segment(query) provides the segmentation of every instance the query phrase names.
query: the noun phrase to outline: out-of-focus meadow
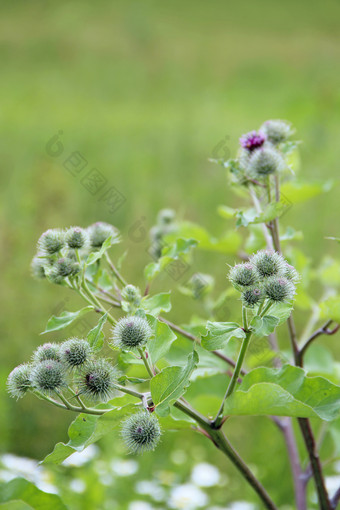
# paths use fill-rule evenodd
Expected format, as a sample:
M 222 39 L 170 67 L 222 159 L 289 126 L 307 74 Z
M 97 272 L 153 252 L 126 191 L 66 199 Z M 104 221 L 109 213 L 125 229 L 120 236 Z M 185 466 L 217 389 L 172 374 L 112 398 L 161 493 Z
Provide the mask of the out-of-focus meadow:
M 340 29 L 340 4 L 335 1 L 238 2 L 204 1 L 141 2 L 126 0 L 94 2 L 83 1 L 3 1 L 0 8 L 1 185 L 0 190 L 1 252 L 1 344 L 0 449 L 40 459 L 51 450 L 56 441 L 64 440 L 71 417 L 29 397 L 15 404 L 5 393 L 6 376 L 11 369 L 28 358 L 33 348 L 47 339 L 39 336 L 49 316 L 63 307 L 73 310 L 80 302 L 61 288 L 32 280 L 29 268 L 39 234 L 50 227 L 77 225 L 85 226 L 98 220 L 114 223 L 126 239 L 117 252 L 129 251 L 124 268 L 130 282 L 143 286 L 143 268 L 150 258 L 147 252 L 147 239 L 136 243 L 136 235 L 153 224 L 158 210 L 167 206 L 178 210 L 181 216 L 201 223 L 217 234 L 225 229 L 225 221 L 215 213 L 219 203 L 237 207 L 237 198 L 230 193 L 223 170 L 207 161 L 218 150 L 236 152 L 239 134 L 258 127 L 267 118 L 287 118 L 295 125 L 301 144 L 301 174 L 303 178 L 338 179 L 340 157 Z M 326 240 L 324 236 L 340 236 L 338 187 L 329 193 L 293 207 L 284 217 L 283 225 L 293 225 L 304 234 L 303 250 L 318 262 L 327 250 L 337 256 L 338 246 Z M 72 175 L 63 164 L 70 154 L 77 151 L 107 179 L 105 190 L 113 186 L 127 199 L 116 212 L 111 213 L 105 200 L 92 195 L 78 176 Z M 239 437 L 235 428 L 232 438 L 252 462 L 262 456 L 264 465 L 282 452 L 271 425 L 256 418 L 251 429 L 254 437 Z M 157 468 L 167 470 L 172 442 L 177 452 L 185 444 L 187 459 L 205 461 L 211 453 L 209 445 L 201 438 L 193 436 L 190 442 L 185 434 L 163 440 L 163 449 L 147 460 Z M 222 289 L 225 281 L 227 257 L 208 254 L 201 257 L 201 270 L 213 273 Z M 172 316 L 178 322 L 186 322 L 192 304 L 175 292 Z M 276 495 L 283 503 L 291 482 L 264 469 L 263 475 L 277 484 Z M 53 157 L 46 146 L 58 131 L 64 148 L 61 155 Z M 244 486 L 221 458 L 220 465 L 232 481 L 234 494 Z M 189 464 L 183 462 L 182 473 L 190 472 Z M 62 335 L 51 335 L 49 339 L 62 339 L 68 331 Z M 262 438 L 267 438 L 266 448 L 260 447 Z M 152 471 L 150 465 L 144 474 L 147 479 Z M 172 284 L 164 278 L 163 286 Z

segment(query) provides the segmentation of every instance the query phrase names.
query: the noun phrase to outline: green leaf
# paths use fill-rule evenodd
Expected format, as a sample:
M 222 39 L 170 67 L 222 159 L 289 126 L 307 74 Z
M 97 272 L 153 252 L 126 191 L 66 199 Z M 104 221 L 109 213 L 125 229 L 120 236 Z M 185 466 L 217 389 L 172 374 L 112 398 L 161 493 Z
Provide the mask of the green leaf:
M 87 336 L 87 340 L 94 351 L 100 351 L 103 345 L 104 339 L 104 334 L 102 330 L 105 323 L 107 319 L 107 311 L 100 319 L 97 325 L 92 329 L 90 331 Z
M 327 421 L 335 419 L 340 413 L 340 387 L 333 384 L 323 377 L 309 377 L 303 369 L 289 365 L 285 365 L 279 369 L 265 368 L 261 367 L 253 370 L 246 375 L 237 390 L 226 400 L 224 412 L 228 415 L 271 415 L 312 418 L 317 417 Z
M 164 417 L 159 417 L 159 422 L 163 430 L 176 430 L 187 429 L 196 424 L 196 422 L 192 419 L 174 407 L 172 407 L 168 416 Z
M 210 351 L 219 349 L 223 347 L 230 339 L 234 337 L 239 338 L 245 338 L 245 331 L 241 328 L 239 324 L 231 322 L 212 322 L 208 321 L 206 327 L 207 331 L 206 335 L 202 337 L 201 342 L 202 347 Z
M 85 414 L 80 414 L 71 424 L 68 431 L 69 440 L 67 444 L 61 442 L 56 444 L 53 451 L 43 461 L 43 463 L 49 463 L 60 464 L 74 452 L 81 452 L 88 446 L 96 442 L 103 436 L 113 432 L 121 423 L 122 417 L 136 409 L 136 404 L 129 404 L 122 407 L 116 407 L 101 416 Z
M 269 312 L 270 312 L 270 316 L 275 317 L 280 320 L 279 321 L 277 325 L 279 325 L 285 322 L 290 317 L 293 307 L 293 301 L 289 301 L 291 302 L 283 303 L 276 303 L 271 306 Z
M 327 319 L 331 319 L 335 321 L 340 322 L 340 296 L 334 296 L 327 299 L 320 304 L 320 317 L 323 318 Z
M 141 307 L 151 315 L 158 316 L 162 312 L 169 312 L 171 309 L 170 292 L 165 292 L 167 293 L 162 293 L 155 295 L 151 297 L 144 297 L 141 303 Z
M 296 203 L 303 202 L 321 194 L 327 192 L 331 190 L 334 184 L 332 181 L 310 182 L 306 182 L 290 181 L 285 183 L 281 187 L 281 194 L 287 202 Z
M 235 215 L 237 211 L 229 206 L 221 205 L 218 208 L 218 213 L 222 218 L 229 219 L 235 216 Z
M 172 343 L 177 337 L 173 332 L 168 325 L 160 321 L 151 315 L 147 315 L 147 318 L 152 328 L 153 332 L 153 338 L 151 338 L 148 344 L 148 353 L 150 356 L 153 363 L 155 363 L 166 355 L 170 348 Z
M 92 306 L 87 306 L 75 312 L 69 312 L 65 311 L 58 317 L 53 315 L 48 321 L 45 330 L 40 334 L 45 334 L 49 332 L 54 331 L 60 330 L 65 328 L 85 314 L 93 310 L 95 308 Z
M 90 253 L 87 259 L 86 264 L 88 266 L 94 264 L 97 260 L 101 258 L 104 253 L 114 244 L 120 243 L 120 239 L 117 235 L 116 237 L 110 236 L 105 240 L 100 249 L 100 250 Z
M 161 372 L 151 379 L 150 387 L 151 389 L 151 394 L 157 413 L 161 416 L 167 416 L 170 411 L 170 405 L 183 395 L 190 383 L 190 377 L 197 365 L 199 359 L 196 351 L 194 350 L 188 357 L 186 365 L 182 367 L 178 366 L 173 366 L 165 368 Z
M 280 319 L 276 317 L 270 316 L 269 315 L 263 317 L 255 316 L 252 320 L 250 324 L 254 335 L 260 337 L 267 336 L 275 331 L 276 328 L 280 321 Z
M 0 503 L 4 503 L 17 500 L 21 501 L 27 504 L 35 510 L 44 510 L 48 509 L 59 510 L 68 510 L 58 495 L 46 493 L 37 488 L 34 484 L 22 478 L 16 478 L 1 486 L 0 497 Z

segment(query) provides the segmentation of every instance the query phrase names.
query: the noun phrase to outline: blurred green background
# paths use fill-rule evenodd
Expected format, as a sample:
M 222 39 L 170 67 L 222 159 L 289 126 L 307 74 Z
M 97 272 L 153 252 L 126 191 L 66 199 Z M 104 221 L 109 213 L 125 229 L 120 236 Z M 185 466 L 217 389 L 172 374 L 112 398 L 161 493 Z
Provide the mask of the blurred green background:
M 301 147 L 301 178 L 338 178 L 340 156 L 340 44 L 340 5 L 338 1 L 230 2 L 210 0 L 160 2 L 152 1 L 15 1 L 4 1 L 0 8 L 1 185 L 0 190 L 1 251 L 1 344 L 0 449 L 41 459 L 57 441 L 65 439 L 70 417 L 29 398 L 16 403 L 5 394 L 5 380 L 10 369 L 28 358 L 33 348 L 42 342 L 39 332 L 43 330 L 48 317 L 68 299 L 66 308 L 73 310 L 80 303 L 63 289 L 35 281 L 31 278 L 29 266 L 38 236 L 49 227 L 76 225 L 86 226 L 98 219 L 116 224 L 126 239 L 119 251 L 130 250 L 124 271 L 131 282 L 143 285 L 143 266 L 151 260 L 146 251 L 147 238 L 136 244 L 133 236 L 139 227 L 150 229 L 159 208 L 172 207 L 189 219 L 201 223 L 218 235 L 226 224 L 215 212 L 219 204 L 238 206 L 238 200 L 229 191 L 223 171 L 208 161 L 218 146 L 233 154 L 237 147 L 239 134 L 258 127 L 267 118 L 287 118 L 295 125 L 299 139 L 305 141 Z M 304 231 L 304 252 L 317 262 L 327 250 L 335 255 L 338 247 L 323 238 L 328 235 L 340 236 L 338 189 L 307 204 L 296 205 L 285 215 L 283 223 Z M 76 150 L 88 161 L 88 169 L 95 168 L 107 179 L 107 188 L 114 185 L 127 200 L 117 212 L 111 213 L 105 201 L 91 195 L 81 182 L 81 176 L 72 176 L 62 164 Z M 259 440 L 267 435 L 269 426 L 260 419 L 255 441 L 239 438 L 236 429 L 233 438 L 254 462 L 259 454 Z M 225 256 L 205 256 L 203 271 L 212 273 L 224 286 Z M 186 322 L 190 307 L 177 294 L 171 317 L 178 322 Z M 60 131 L 64 149 L 59 157 L 51 157 L 45 146 Z M 204 443 L 205 457 L 209 455 L 210 447 Z M 193 436 L 192 446 L 203 443 Z M 272 457 L 270 446 L 262 455 Z M 282 502 L 288 484 L 282 486 Z

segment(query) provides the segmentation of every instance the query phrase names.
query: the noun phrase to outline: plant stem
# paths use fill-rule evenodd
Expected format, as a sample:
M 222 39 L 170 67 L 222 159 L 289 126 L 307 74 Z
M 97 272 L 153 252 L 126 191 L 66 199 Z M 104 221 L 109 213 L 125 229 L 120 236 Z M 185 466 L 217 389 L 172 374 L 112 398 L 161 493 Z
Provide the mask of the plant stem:
M 325 334 L 326 335 L 332 335 L 336 333 L 340 328 L 339 324 L 336 325 L 332 330 L 328 329 L 332 322 L 333 322 L 330 318 L 325 324 L 315 331 L 298 351 L 297 356 L 297 365 L 302 367 L 303 365 L 303 358 L 306 351 L 315 339 L 321 335 Z
M 320 510 L 331 510 L 330 503 L 324 480 L 321 463 L 317 452 L 313 432 L 309 420 L 306 418 L 298 418 L 298 422 L 302 433 L 306 448 L 308 452 L 314 479 L 318 495 Z M 287 321 L 294 358 L 295 365 L 299 366 L 300 360 L 299 355 L 299 351 L 294 320 L 291 314 Z M 273 222 L 272 237 L 275 250 L 279 253 L 282 254 L 279 235 L 279 226 L 278 221 Z M 275 179 L 276 193 L 276 201 L 279 201 L 279 179 Z
M 262 311 L 260 315 L 260 317 L 264 317 L 267 312 L 268 312 L 272 305 L 272 302 L 269 301 Z
M 94 295 L 90 290 L 87 285 L 85 279 L 84 279 L 82 283 L 82 287 L 85 292 L 94 305 L 95 305 L 100 309 L 98 310 L 102 310 L 103 316 L 106 312 L 107 314 L 107 318 L 109 322 L 113 325 L 117 325 L 117 321 L 114 318 L 103 306 Z
M 228 386 L 226 392 L 219 410 L 217 415 L 213 423 L 216 428 L 220 423 L 224 408 L 225 400 L 231 395 L 234 390 L 236 384 L 239 377 L 242 366 L 247 349 L 251 338 L 252 332 L 250 331 L 246 331 L 245 337 L 244 337 L 233 374 Z
M 155 374 L 153 369 L 151 366 L 148 355 L 147 355 L 146 351 L 143 350 L 143 348 L 139 348 L 138 351 L 139 352 L 145 366 L 145 367 L 151 378 L 154 377 Z
M 125 287 L 127 284 L 126 280 L 123 277 L 113 263 L 110 258 L 107 252 L 105 252 L 105 256 L 110 268 L 116 277 L 119 282 Z
M 261 223 L 261 228 L 262 226 L 263 233 L 268 249 L 272 250 L 273 248 L 273 244 L 271 236 L 268 227 L 263 223 Z M 254 190 L 250 187 L 249 188 L 251 197 L 256 210 L 260 215 L 262 213 L 262 209 L 259 201 Z

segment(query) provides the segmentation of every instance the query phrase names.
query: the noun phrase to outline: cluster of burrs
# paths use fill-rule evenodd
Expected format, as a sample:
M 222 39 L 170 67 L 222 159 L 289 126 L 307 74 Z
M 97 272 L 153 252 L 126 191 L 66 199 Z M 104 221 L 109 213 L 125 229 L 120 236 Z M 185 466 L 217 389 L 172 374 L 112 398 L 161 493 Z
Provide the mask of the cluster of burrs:
M 100 249 L 105 241 L 110 237 L 113 242 L 117 242 L 119 238 L 119 234 L 117 229 L 111 225 L 103 222 L 98 222 L 84 229 L 80 227 L 71 227 L 67 230 L 57 229 L 50 229 L 43 233 L 38 241 L 37 252 L 31 263 L 32 274 L 38 278 L 45 278 L 54 283 L 60 284 L 67 278 L 72 279 L 80 270 L 80 264 L 81 260 L 86 260 L 89 254 Z
M 84 407 L 83 399 L 97 403 L 104 403 L 112 399 L 118 388 L 119 371 L 106 359 L 96 357 L 87 339 L 71 338 L 61 343 L 46 343 L 38 347 L 33 354 L 31 362 L 19 365 L 8 376 L 7 387 L 11 396 L 18 399 L 30 392 L 40 397 L 45 397 L 55 404 L 54 398 L 63 402 L 75 401 Z M 154 449 L 159 442 L 161 431 L 157 418 L 146 409 L 123 420 L 121 435 L 129 450 L 133 453 L 140 453 Z M 132 351 L 142 348 L 151 337 L 152 331 L 148 322 L 145 318 L 136 316 L 128 316 L 120 319 L 112 330 L 111 347 Z M 137 298 L 131 287 L 126 292 L 126 297 Z
M 251 256 L 248 262 L 238 264 L 231 268 L 229 274 L 229 278 L 233 285 L 241 294 L 241 299 L 245 307 L 253 308 L 257 305 L 262 306 L 266 300 L 270 303 L 283 303 L 292 300 L 296 291 L 296 284 L 299 280 L 299 276 L 295 268 L 286 261 L 283 256 L 274 251 L 262 250 Z

